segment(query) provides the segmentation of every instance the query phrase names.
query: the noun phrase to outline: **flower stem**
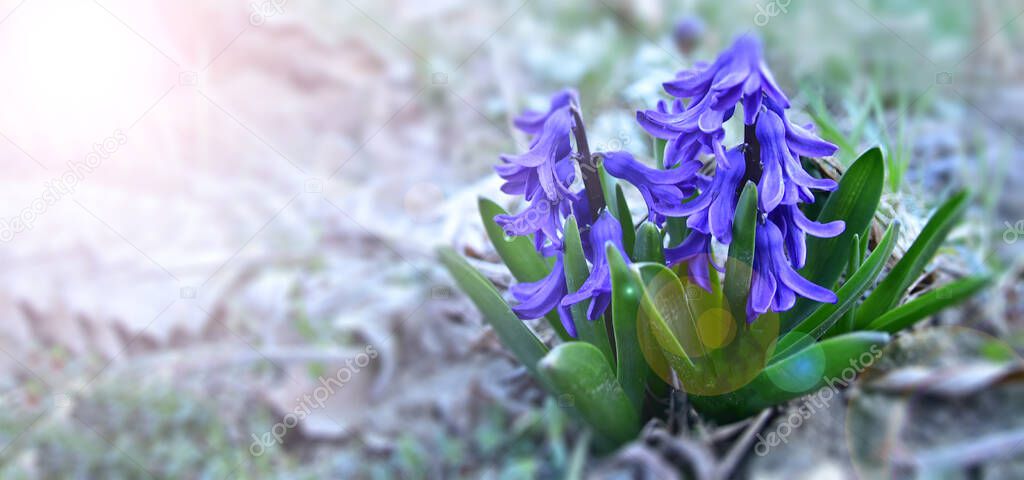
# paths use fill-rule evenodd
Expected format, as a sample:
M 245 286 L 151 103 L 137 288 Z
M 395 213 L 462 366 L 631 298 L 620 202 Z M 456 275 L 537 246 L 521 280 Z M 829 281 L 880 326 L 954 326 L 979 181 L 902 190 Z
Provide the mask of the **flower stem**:
M 591 154 L 583 121 L 578 106 L 574 104 L 571 108 L 574 125 L 572 129 L 575 139 L 582 177 L 590 209 L 591 218 L 596 220 L 601 209 L 605 208 L 606 202 L 604 196 L 600 177 L 595 156 Z
M 751 125 L 745 125 L 744 134 L 744 138 L 745 178 L 740 183 L 740 190 L 745 185 L 748 180 L 758 185 L 762 174 L 762 167 L 760 161 L 760 145 L 756 136 L 756 121 Z

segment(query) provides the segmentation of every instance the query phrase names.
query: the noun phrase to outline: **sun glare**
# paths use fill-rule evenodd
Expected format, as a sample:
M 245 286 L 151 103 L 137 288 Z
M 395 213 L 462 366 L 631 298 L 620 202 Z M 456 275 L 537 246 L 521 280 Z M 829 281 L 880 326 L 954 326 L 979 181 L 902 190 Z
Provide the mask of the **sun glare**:
M 160 93 L 160 82 L 153 81 L 170 62 L 144 40 L 134 33 L 97 3 L 78 0 L 46 0 L 26 3 L 12 14 L 0 28 L 0 63 L 7 86 L 0 94 L 5 112 L 2 128 L 11 135 L 37 145 L 42 144 L 56 154 L 63 148 L 80 148 L 80 142 L 91 142 L 98 134 L 101 138 L 115 128 L 125 129 Z

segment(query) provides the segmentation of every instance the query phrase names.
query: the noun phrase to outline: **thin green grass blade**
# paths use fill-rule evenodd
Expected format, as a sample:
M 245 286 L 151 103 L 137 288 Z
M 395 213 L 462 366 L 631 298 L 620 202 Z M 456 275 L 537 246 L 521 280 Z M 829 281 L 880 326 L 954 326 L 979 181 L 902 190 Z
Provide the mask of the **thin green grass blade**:
M 949 233 L 959 221 L 966 209 L 969 195 L 967 191 L 961 191 L 943 204 L 929 220 L 920 234 L 902 258 L 864 302 L 859 309 L 858 325 L 864 326 L 872 323 L 896 305 L 933 257 L 938 249 L 944 242 Z
M 863 261 L 863 257 L 861 236 L 859 234 L 854 236 L 852 244 L 852 250 L 847 265 L 847 277 L 852 276 L 860 267 Z M 854 330 L 856 314 L 856 304 L 853 304 L 833 329 L 837 334 L 842 333 L 846 333 Z
M 573 448 L 568 467 L 567 466 L 565 480 L 585 480 L 584 475 L 588 461 L 588 455 L 591 444 L 591 433 L 588 431 L 584 431 L 577 440 Z
M 857 150 L 856 146 L 846 136 L 841 133 L 840 129 L 826 106 L 821 94 L 811 96 L 812 100 L 809 106 L 808 112 L 815 124 L 818 128 L 818 132 L 822 138 L 838 146 L 840 152 L 853 152 Z
M 821 304 L 811 315 L 782 337 L 777 346 L 772 362 L 778 361 L 797 351 L 825 335 L 847 310 L 855 306 L 865 291 L 870 288 L 883 270 L 892 253 L 898 237 L 901 225 L 898 221 L 891 224 L 877 247 L 837 292 L 838 300 L 836 304 Z
M 939 311 L 967 299 L 988 285 L 992 279 L 988 277 L 969 277 L 951 283 L 929 292 L 880 316 L 868 325 L 867 329 L 894 333 L 909 327 L 919 321 L 926 318 Z

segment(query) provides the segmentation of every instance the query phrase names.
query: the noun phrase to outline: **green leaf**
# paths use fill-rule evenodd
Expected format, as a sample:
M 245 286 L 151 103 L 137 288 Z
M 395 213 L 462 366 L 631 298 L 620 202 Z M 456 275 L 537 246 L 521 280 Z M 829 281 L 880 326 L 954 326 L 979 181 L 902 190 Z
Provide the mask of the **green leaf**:
M 838 388 L 846 385 L 858 373 L 869 366 L 881 355 L 883 346 L 889 342 L 890 334 L 879 332 L 854 332 L 809 345 L 793 355 L 768 367 L 752 381 L 738 390 L 719 396 L 689 396 L 693 406 L 702 414 L 722 424 L 729 423 L 751 416 L 766 408 L 774 406 L 815 391 L 825 386 Z M 866 353 L 870 353 L 870 361 L 862 356 Z
M 893 250 L 899 235 L 900 224 L 897 220 L 889 226 L 879 245 L 837 292 L 838 301 L 834 304 L 822 304 L 809 316 L 779 341 L 773 361 L 777 361 L 807 345 L 800 340 L 805 339 L 817 340 L 827 333 L 846 311 L 855 306 L 865 291 L 870 288 L 884 268 Z
M 584 480 L 584 474 L 591 442 L 591 435 L 589 431 L 584 431 L 577 440 L 572 452 L 568 466 L 566 470 L 565 480 Z
M 639 262 L 665 263 L 662 233 L 655 224 L 645 220 L 638 229 L 634 250 L 634 260 Z
M 686 223 L 686 219 L 681 217 L 670 217 L 666 219 L 665 231 L 666 231 L 668 238 L 668 247 L 675 247 L 681 244 L 689 234 L 690 230 Z
M 824 98 L 820 95 L 811 95 L 812 100 L 807 111 L 815 123 L 818 128 L 819 135 L 824 139 L 838 146 L 841 153 L 854 152 L 856 148 L 852 141 L 842 134 L 839 128 L 828 109 L 824 104 Z
M 746 322 L 746 311 L 747 299 L 750 291 L 755 245 L 755 237 L 758 216 L 757 203 L 757 188 L 752 182 L 747 182 L 742 191 L 737 206 L 735 219 L 733 227 L 733 236 L 726 262 L 726 273 L 724 283 L 724 297 L 726 302 L 724 306 L 733 316 L 737 322 Z
M 880 316 L 868 325 L 868 329 L 895 333 L 943 309 L 956 304 L 966 299 L 988 285 L 990 281 L 990 277 L 971 277 L 956 281 L 933 290 Z
M 625 197 L 621 183 L 615 186 L 616 211 L 617 211 L 616 217 L 620 223 L 622 231 L 622 237 L 623 245 L 627 252 L 632 252 L 634 248 L 636 231 L 635 233 L 635 228 L 628 204 Z
M 563 230 L 565 250 L 563 259 L 567 286 L 569 292 L 577 292 L 588 277 L 590 272 L 583 249 L 580 234 L 575 217 L 570 215 L 567 219 Z M 605 355 L 606 361 L 610 366 L 614 366 L 614 358 L 604 319 L 603 317 L 591 321 L 587 319 L 587 302 L 579 302 L 570 308 L 579 339 L 595 346 Z
M 639 263 L 633 265 L 632 269 L 637 280 L 643 287 L 643 294 L 640 300 L 644 319 L 647 323 L 650 331 L 656 341 L 658 348 L 663 352 L 665 357 L 678 357 L 687 361 L 689 357 L 673 330 L 673 327 L 663 315 L 658 307 L 658 295 L 662 289 L 667 289 L 667 298 L 680 300 L 685 299 L 686 295 L 681 283 L 673 271 L 662 264 L 648 263 Z M 657 289 L 658 293 L 651 290 Z
M 633 269 L 642 286 L 641 313 L 637 320 L 640 326 L 648 329 L 654 342 L 648 340 L 646 331 L 642 330 L 641 344 L 651 368 L 667 383 L 679 380 L 681 388 L 690 394 L 712 395 L 732 391 L 748 383 L 759 374 L 767 363 L 768 356 L 778 337 L 778 316 L 773 313 L 764 315 L 751 325 L 737 321 L 731 313 L 721 307 L 723 297 L 719 288 L 712 284 L 712 291 L 708 292 L 687 277 L 682 279 L 664 265 L 652 264 L 635 264 Z M 672 370 L 665 368 L 665 362 Z
M 616 200 L 616 188 L 618 185 L 616 178 L 610 175 L 603 166 L 603 162 L 598 164 L 598 172 L 602 190 L 608 210 L 614 216 L 618 219 L 618 204 Z
M 548 353 L 548 349 L 534 334 L 523 321 L 518 318 L 493 285 L 463 258 L 450 248 L 441 248 L 438 252 L 441 261 L 449 271 L 462 291 L 466 293 L 483 315 L 485 320 L 491 325 L 501 341 L 528 370 L 536 375 L 538 374 L 537 365 L 541 358 Z
M 847 276 L 852 276 L 860 267 L 863 261 L 863 257 L 861 235 L 855 235 L 851 246 L 852 250 L 847 265 Z M 853 304 L 843 316 L 838 324 L 832 330 L 836 333 L 846 333 L 855 330 L 856 304 Z
M 681 217 L 668 217 L 665 222 L 664 231 L 668 239 L 667 243 L 668 247 L 675 247 L 681 244 L 687 238 L 690 233 L 690 229 L 687 224 L 687 218 Z M 692 201 L 696 198 L 697 194 L 695 193 L 685 201 L 687 202 Z
M 664 167 L 664 155 L 666 146 L 668 141 L 663 139 L 653 138 L 653 156 L 655 160 L 656 168 L 663 169 Z
M 689 229 L 686 224 L 686 219 L 678 217 L 671 217 L 666 220 L 665 231 L 668 238 L 668 246 L 673 247 L 679 245 L 686 237 L 689 233 Z M 653 138 L 653 150 L 656 168 L 660 169 L 664 169 L 664 154 L 667 143 L 667 140 Z
M 495 216 L 507 214 L 506 210 L 494 202 L 488 199 L 480 198 L 478 202 L 481 219 L 489 238 L 495 249 L 516 280 L 523 283 L 539 281 L 550 273 L 551 265 L 541 257 L 535 249 L 530 237 L 522 236 L 516 236 L 508 237 L 503 230 L 494 220 Z M 547 321 L 563 341 L 571 340 L 556 311 L 551 311 L 546 316 Z
M 647 388 L 653 398 L 662 398 L 668 394 L 669 385 L 668 374 L 670 367 L 658 344 L 649 321 L 641 321 L 641 313 L 638 309 L 635 313 L 636 317 L 637 339 L 643 358 L 647 365 Z M 662 234 L 654 224 L 649 222 L 644 222 L 638 230 L 638 236 L 635 257 L 640 265 L 649 263 L 663 267 L 665 261 L 662 244 L 663 240 Z M 640 280 L 635 273 L 631 273 L 635 285 Z
M 870 224 L 877 210 L 884 184 L 884 162 L 880 151 L 877 147 L 869 150 L 856 160 L 840 181 L 837 190 L 831 194 L 822 209 L 817 221 L 825 223 L 837 220 L 845 221 L 845 231 L 839 236 L 832 238 L 809 237 L 807 241 L 807 257 L 806 266 L 800 271 L 801 275 L 812 282 L 831 289 L 845 269 L 845 262 L 834 260 L 848 258 L 851 250 L 854 235 L 863 232 Z M 801 321 L 815 308 L 816 302 L 801 298 L 791 310 L 783 315 L 785 329 Z
M 867 256 L 869 249 L 870 240 L 871 232 L 871 226 L 869 225 L 861 236 L 861 244 L 859 250 L 862 256 L 862 259 Z
M 550 266 L 535 249 L 530 237 L 522 236 L 507 237 L 501 226 L 494 221 L 494 216 L 507 214 L 506 210 L 491 200 L 481 197 L 478 202 L 481 219 L 489 238 L 495 249 L 515 278 L 521 282 L 534 282 L 546 277 L 550 271 Z
M 646 382 L 650 374 L 639 342 L 637 322 L 637 318 L 640 307 L 640 297 L 642 288 L 637 282 L 615 244 L 608 242 L 605 247 L 610 269 L 612 289 L 612 311 L 613 331 L 615 336 L 616 372 L 619 383 L 638 412 L 642 409 Z
M 572 342 L 558 345 L 539 362 L 540 370 L 558 394 L 559 403 L 570 407 L 588 424 L 598 437 L 614 447 L 634 439 L 640 428 L 639 414 L 616 379 L 611 367 L 603 360 L 603 353 L 591 344 L 580 342 Z
M 859 323 L 863 325 L 870 324 L 896 305 L 911 285 L 916 280 L 963 214 L 967 206 L 968 196 L 967 191 L 961 191 L 943 204 L 929 220 L 920 234 L 897 264 L 859 308 Z

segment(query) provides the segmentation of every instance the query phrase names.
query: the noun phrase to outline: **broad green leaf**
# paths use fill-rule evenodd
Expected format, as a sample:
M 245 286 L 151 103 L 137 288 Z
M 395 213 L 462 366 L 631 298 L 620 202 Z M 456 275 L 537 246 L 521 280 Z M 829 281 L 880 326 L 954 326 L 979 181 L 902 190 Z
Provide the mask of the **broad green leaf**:
M 494 220 L 494 216 L 507 214 L 507 211 L 489 199 L 480 198 L 478 202 L 481 219 L 490 240 L 499 255 L 514 277 L 520 282 L 526 283 L 540 280 L 548 275 L 551 270 L 551 265 L 540 256 L 535 249 L 530 237 L 520 236 L 507 237 L 503 230 Z M 561 322 L 557 311 L 550 311 L 545 318 L 562 341 L 567 341 L 571 339 Z
M 639 412 L 642 408 L 646 382 L 649 375 L 648 368 L 644 358 L 638 336 L 637 319 L 640 307 L 641 288 L 615 245 L 610 242 L 605 246 L 610 269 L 612 288 L 612 312 L 613 330 L 615 337 L 616 372 L 619 382 L 628 397 Z
M 636 231 L 635 233 L 635 227 L 625 195 L 621 184 L 615 185 L 616 213 L 616 218 L 619 220 L 622 231 L 622 237 L 623 245 L 627 252 L 632 252 L 634 248 Z
M 845 223 L 845 231 L 839 236 L 832 238 L 811 237 L 807 239 L 807 257 L 806 266 L 800 272 L 802 276 L 814 283 L 830 289 L 835 284 L 845 267 L 845 261 L 835 259 L 847 259 L 851 250 L 854 235 L 863 232 L 870 224 L 878 207 L 884 184 L 884 162 L 880 151 L 877 147 L 869 150 L 858 159 L 843 176 L 836 191 L 829 196 L 817 220 L 824 223 L 842 219 Z M 783 315 L 785 330 L 804 319 L 816 306 L 815 302 L 801 298 L 797 302 L 793 309 Z
M 698 412 L 722 424 L 729 423 L 754 415 L 762 410 L 818 390 L 823 387 L 838 388 L 845 386 L 861 371 L 869 366 L 881 355 L 883 346 L 889 342 L 890 334 L 880 332 L 854 332 L 812 344 L 783 360 L 768 367 L 751 382 L 739 389 L 724 395 L 712 396 L 690 395 L 690 400 Z
M 633 439 L 640 430 L 640 414 L 634 407 L 616 379 L 613 371 L 603 359 L 603 353 L 591 344 L 582 342 L 569 342 L 555 347 L 539 363 L 540 371 L 550 382 L 561 404 L 569 406 L 589 425 L 599 438 L 614 446 L 623 444 Z
M 670 382 L 670 365 L 663 354 L 650 324 L 643 316 L 638 307 L 635 321 L 637 332 L 637 339 L 643 359 L 647 366 L 647 388 L 655 398 L 662 398 L 668 394 Z M 648 264 L 663 268 L 664 258 L 661 244 L 662 240 L 661 233 L 654 224 L 646 222 L 639 228 L 636 257 L 639 263 L 633 265 L 644 265 Z M 639 286 L 640 277 L 636 275 L 635 267 L 631 273 L 634 284 Z
M 634 260 L 639 262 L 665 263 L 662 233 L 655 224 L 645 220 L 638 228 L 634 250 Z
M 989 284 L 991 278 L 985 277 L 971 277 L 956 281 L 933 290 L 880 316 L 868 325 L 867 329 L 895 333 L 943 309 L 956 304 L 976 293 Z
M 735 220 L 733 226 L 733 235 L 726 262 L 726 273 L 724 283 L 724 294 L 725 302 L 723 306 L 730 311 L 737 322 L 746 322 L 746 306 L 751 284 L 752 269 L 755 247 L 755 237 L 758 216 L 757 203 L 757 188 L 752 182 L 748 182 L 743 189 L 737 205 Z
M 633 269 L 643 288 L 638 325 L 649 329 L 654 345 L 642 335 L 641 342 L 644 355 L 652 369 L 668 384 L 677 379 L 681 384 L 680 388 L 691 394 L 715 395 L 732 391 L 748 383 L 759 374 L 764 367 L 778 337 L 778 316 L 773 313 L 763 315 L 755 323 L 738 322 L 728 310 L 722 308 L 721 288 L 713 288 L 710 293 L 687 278 L 681 279 L 670 269 L 662 264 L 635 264 Z M 666 371 L 661 364 L 662 357 L 671 369 Z M 658 349 L 652 353 L 651 347 Z
M 481 312 L 484 318 L 492 327 L 501 341 L 528 370 L 536 375 L 538 362 L 548 353 L 548 349 L 514 313 L 491 282 L 470 265 L 467 261 L 450 248 L 443 248 L 438 251 L 440 259 L 449 271 L 462 291 L 466 293 Z
M 838 301 L 834 304 L 821 304 L 818 309 L 783 337 L 779 342 L 772 363 L 806 346 L 804 339 L 808 339 L 812 342 L 826 334 L 845 312 L 856 305 L 865 291 L 870 288 L 884 268 L 897 241 L 901 225 L 897 220 L 889 226 L 879 245 L 837 292 Z
M 565 250 L 563 263 L 565 270 L 568 292 L 577 292 L 588 277 L 590 272 L 584 252 L 578 227 L 574 216 L 568 216 L 563 230 Z M 579 302 L 571 307 L 571 313 L 577 332 L 578 338 L 595 346 L 605 355 L 606 361 L 610 366 L 614 366 L 614 357 L 606 328 L 604 316 L 590 322 L 587 317 L 588 302 Z
M 967 206 L 968 196 L 967 191 L 961 191 L 943 204 L 929 220 L 920 234 L 897 264 L 860 307 L 858 324 L 863 325 L 872 324 L 881 316 L 896 305 L 932 258 L 947 236 L 962 216 Z
M 536 251 L 530 237 L 522 236 L 516 236 L 508 237 L 503 230 L 493 219 L 498 215 L 504 215 L 508 212 L 490 199 L 480 198 L 478 202 L 481 219 L 490 240 L 499 255 L 514 277 L 521 282 L 534 282 L 546 277 L 550 271 L 551 267 Z
M 665 357 L 674 356 L 688 361 L 689 357 L 668 322 L 659 310 L 656 301 L 661 289 L 667 289 L 665 295 L 670 298 L 685 298 L 685 292 L 678 278 L 671 270 L 662 264 L 649 263 L 633 264 L 634 275 L 643 288 L 643 294 L 640 300 L 642 316 L 637 321 L 646 321 L 650 331 L 656 341 L 656 346 L 663 352 Z

